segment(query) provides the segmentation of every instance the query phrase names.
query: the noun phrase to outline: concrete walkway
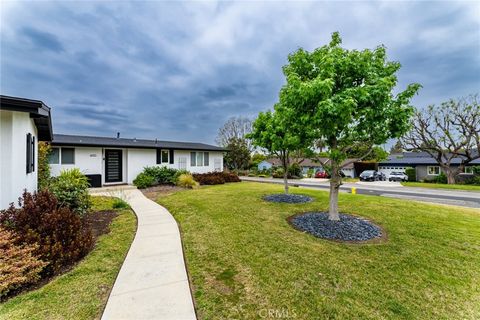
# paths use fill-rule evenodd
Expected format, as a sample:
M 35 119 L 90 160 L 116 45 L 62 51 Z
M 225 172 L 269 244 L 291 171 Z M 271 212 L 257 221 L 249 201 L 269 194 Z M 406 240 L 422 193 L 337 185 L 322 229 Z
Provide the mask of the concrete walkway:
M 196 319 L 194 307 L 184 262 L 180 233 L 176 222 L 170 213 L 163 207 L 145 197 L 139 190 L 126 186 L 127 187 L 107 188 L 91 190 L 92 195 L 116 196 L 128 202 L 137 215 L 138 225 L 135 238 L 115 282 L 103 314 L 102 319 L 154 319 L 171 320 Z

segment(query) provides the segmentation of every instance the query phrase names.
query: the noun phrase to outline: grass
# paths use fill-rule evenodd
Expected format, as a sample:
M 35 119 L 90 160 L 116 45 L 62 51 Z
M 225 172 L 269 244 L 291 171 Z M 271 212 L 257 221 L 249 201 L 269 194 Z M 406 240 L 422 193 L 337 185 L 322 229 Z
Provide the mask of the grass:
M 454 184 L 442 184 L 434 183 L 412 182 L 403 182 L 401 183 L 403 186 L 410 187 L 421 187 L 425 188 L 444 189 L 464 190 L 471 191 L 480 191 L 480 186 L 476 185 Z
M 480 319 L 480 211 L 369 196 L 340 194 L 341 211 L 363 216 L 381 225 L 388 232 L 388 241 L 376 244 L 346 244 L 319 239 L 293 229 L 285 219 L 296 213 L 327 209 L 328 193 L 318 190 L 291 188 L 292 192 L 310 195 L 316 199 L 313 203 L 295 205 L 267 203 L 261 200 L 262 195 L 282 192 L 282 186 L 262 183 L 244 182 L 182 191 L 159 198 L 159 202 L 170 210 L 181 226 L 184 249 L 199 319 L 251 319 L 279 317 L 301 319 Z
M 69 272 L 59 276 L 41 288 L 20 295 L 0 304 L 0 319 L 99 319 L 102 312 L 110 291 L 132 241 L 136 230 L 136 219 L 131 209 L 118 210 L 119 215 L 113 220 L 110 226 L 110 233 L 99 237 L 94 250 Z M 93 197 L 93 210 L 112 210 L 115 200 L 111 198 L 101 197 Z
M 354 178 L 346 177 L 341 179 L 343 180 L 341 181 L 348 183 L 355 183 L 360 181 L 360 179 L 358 178 Z

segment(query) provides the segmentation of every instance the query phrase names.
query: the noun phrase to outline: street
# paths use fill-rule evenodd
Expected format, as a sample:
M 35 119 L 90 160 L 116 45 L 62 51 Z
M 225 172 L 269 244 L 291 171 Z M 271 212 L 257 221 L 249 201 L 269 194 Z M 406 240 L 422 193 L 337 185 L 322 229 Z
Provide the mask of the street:
M 432 189 L 417 187 L 402 187 L 399 183 L 391 182 L 363 182 L 359 183 L 344 183 L 340 188 L 341 192 L 351 193 L 352 188 L 356 188 L 357 194 L 388 197 L 402 199 L 459 206 L 473 208 L 480 208 L 480 192 L 456 190 Z M 289 186 L 295 186 L 322 189 L 329 190 L 329 183 L 327 179 L 304 179 L 300 180 L 292 179 L 288 179 Z M 241 180 L 268 183 L 283 184 L 283 179 L 250 177 L 241 177 Z

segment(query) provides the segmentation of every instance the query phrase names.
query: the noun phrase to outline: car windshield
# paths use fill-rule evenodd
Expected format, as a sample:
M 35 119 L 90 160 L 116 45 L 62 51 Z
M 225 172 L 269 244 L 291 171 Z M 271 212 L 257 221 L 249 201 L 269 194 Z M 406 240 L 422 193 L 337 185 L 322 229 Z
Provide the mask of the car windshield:
M 397 172 L 391 172 L 391 175 L 400 175 L 403 173 Z
M 371 170 L 366 170 L 368 171 L 365 171 L 361 174 L 372 174 L 375 172 Z

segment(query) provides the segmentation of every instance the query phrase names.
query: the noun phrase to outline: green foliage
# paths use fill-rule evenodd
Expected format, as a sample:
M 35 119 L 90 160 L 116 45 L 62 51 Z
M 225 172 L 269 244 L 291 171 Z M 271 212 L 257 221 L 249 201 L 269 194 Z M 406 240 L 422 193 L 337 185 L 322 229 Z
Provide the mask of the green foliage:
M 50 182 L 51 176 L 49 161 L 48 157 L 51 150 L 50 145 L 44 142 L 38 142 L 38 190 L 42 190 L 48 187 Z
M 311 52 L 300 49 L 288 56 L 289 63 L 283 69 L 287 83 L 280 91 L 280 102 L 293 111 L 298 121 L 302 123 L 304 130 L 314 133 L 313 138 L 322 142 L 328 149 L 329 158 L 333 161 L 339 163 L 347 158 L 349 149 L 359 144 L 370 146 L 384 144 L 388 139 L 398 138 L 409 129 L 409 120 L 413 112 L 413 107 L 409 105 L 410 100 L 420 88 L 420 84 L 409 84 L 406 90 L 394 95 L 393 91 L 397 83 L 397 73 L 400 68 L 400 63 L 388 61 L 385 47 L 380 46 L 372 50 L 349 50 L 342 48 L 340 35 L 336 32 L 332 34 L 332 39 L 330 43 Z
M 351 147 L 347 153 L 347 158 L 361 158 L 365 161 L 374 161 L 379 162 L 384 160 L 388 158 L 388 153 L 382 147 L 378 146 L 372 146 L 365 144 L 360 144 Z
M 402 153 L 403 151 L 403 145 L 400 139 L 398 139 L 394 145 L 391 148 L 389 153 L 392 154 Z
M 409 167 L 405 169 L 405 173 L 408 177 L 408 181 L 411 182 L 417 181 L 416 180 L 416 169 L 414 168 Z
M 293 163 L 293 164 L 289 166 L 288 171 L 288 176 L 294 178 L 302 178 L 302 176 L 303 176 L 301 167 L 296 163 Z
M 250 168 L 258 168 L 258 165 L 263 161 L 267 159 L 267 156 L 263 154 L 257 153 L 256 151 L 251 157 L 249 165 Z
M 187 188 L 194 188 L 198 186 L 199 184 L 200 183 L 196 182 L 191 174 L 181 174 L 178 178 L 176 182 L 176 185 L 180 187 Z
M 250 159 L 250 153 L 247 142 L 246 138 L 231 138 L 226 146 L 228 150 L 224 156 L 224 161 L 227 168 L 231 170 L 246 169 L 248 168 Z
M 133 184 L 139 188 L 141 189 L 150 187 L 154 185 L 155 183 L 155 178 L 151 175 L 150 175 L 145 172 L 142 172 L 137 175 L 137 177 L 133 180 Z
M 442 172 L 432 180 L 436 183 L 445 184 L 449 183 L 448 182 L 448 180 L 446 175 L 444 175 L 446 174 Z
M 169 168 L 165 166 L 152 166 L 148 167 L 149 166 L 145 167 L 143 172 L 148 175 L 153 177 L 155 179 L 155 183 L 158 184 L 175 184 L 177 170 L 172 168 Z
M 20 203 L 19 210 L 12 205 L 9 209 L 0 212 L 0 224 L 5 228 L 15 233 L 18 240 L 18 244 L 24 244 L 38 245 L 35 254 L 48 264 L 42 272 L 43 275 L 49 275 L 57 273 L 64 267 L 70 265 L 80 259 L 88 253 L 92 247 L 94 243 L 91 230 L 82 218 L 67 206 L 61 206 L 54 195 L 46 189 L 33 195 L 27 192 L 24 193 Z
M 284 172 L 285 172 L 283 168 L 279 167 L 278 168 L 274 168 L 272 171 L 272 177 L 275 178 L 283 178 L 284 176 Z
M 73 168 L 75 169 L 62 170 L 59 176 L 51 180 L 49 189 L 56 197 L 60 206 L 64 206 L 68 207 L 78 214 L 83 216 L 87 213 L 91 205 L 88 191 L 89 185 L 88 179 L 86 177 L 78 168 Z
M 114 198 L 114 199 L 112 203 L 112 207 L 115 209 L 126 209 L 130 208 L 129 204 L 125 201 L 122 199 L 118 198 Z
M 307 177 L 309 178 L 313 178 L 315 174 L 315 173 L 314 169 L 310 168 L 311 169 L 308 169 L 307 173 Z

